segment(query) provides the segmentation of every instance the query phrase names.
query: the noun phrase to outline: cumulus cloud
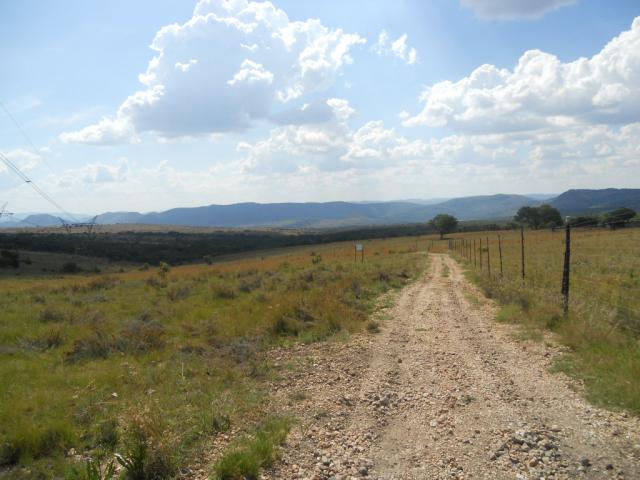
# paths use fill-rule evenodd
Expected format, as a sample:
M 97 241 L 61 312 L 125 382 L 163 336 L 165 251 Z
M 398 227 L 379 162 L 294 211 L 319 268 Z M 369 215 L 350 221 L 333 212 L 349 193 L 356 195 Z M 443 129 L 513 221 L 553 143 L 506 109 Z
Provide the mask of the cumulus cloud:
M 168 25 L 158 31 L 151 45 L 156 54 L 139 78 L 144 87 L 124 101 L 115 115 L 78 131 L 61 134 L 62 141 L 97 144 L 114 143 L 135 140 L 138 133 L 153 132 L 163 137 L 193 136 L 218 132 L 241 131 L 251 127 L 255 121 L 269 118 L 287 102 L 328 88 L 345 65 L 353 62 L 350 51 L 355 46 L 366 42 L 360 35 L 326 27 L 319 20 L 291 21 L 283 10 L 276 8 L 272 3 L 241 0 L 201 0 L 195 8 L 192 18 L 185 23 Z
M 437 83 L 424 91 L 420 99 L 424 105 L 422 112 L 404 119 L 403 124 L 407 126 L 424 125 L 434 127 L 449 127 L 457 131 L 483 133 L 533 130 L 551 126 L 566 126 L 578 123 L 628 123 L 640 120 L 640 16 L 633 21 L 631 29 L 614 38 L 597 54 L 590 58 L 582 58 L 565 64 L 553 55 L 537 50 L 524 52 L 513 70 L 500 69 L 492 65 L 483 65 L 457 82 L 445 81 Z
M 407 46 L 407 35 L 406 33 L 402 35 L 395 40 L 391 39 L 386 31 L 382 30 L 378 37 L 378 41 L 374 44 L 373 49 L 378 55 L 393 55 L 410 65 L 415 64 L 418 59 L 417 49 Z
M 575 4 L 577 0 L 460 0 L 461 5 L 472 9 L 480 18 L 494 20 L 534 19 L 539 18 L 550 12 L 565 6 Z
M 64 143 L 80 143 L 98 145 L 110 145 L 122 143 L 136 143 L 139 141 L 132 124 L 128 118 L 122 114 L 115 118 L 104 118 L 98 123 L 85 127 L 78 131 L 61 133 L 60 140 Z
M 351 169 L 365 170 L 384 167 L 401 160 L 419 157 L 425 153 L 425 145 L 421 140 L 410 141 L 400 135 L 392 128 L 385 128 L 383 121 L 370 121 L 354 131 L 347 122 L 355 115 L 355 111 L 346 100 L 333 98 L 324 103 L 331 113 L 331 119 L 320 124 L 287 125 L 273 129 L 268 138 L 252 144 L 243 142 L 238 145 L 238 150 L 245 154 L 241 165 L 247 174 L 292 173 L 310 168 L 322 171 L 337 171 Z

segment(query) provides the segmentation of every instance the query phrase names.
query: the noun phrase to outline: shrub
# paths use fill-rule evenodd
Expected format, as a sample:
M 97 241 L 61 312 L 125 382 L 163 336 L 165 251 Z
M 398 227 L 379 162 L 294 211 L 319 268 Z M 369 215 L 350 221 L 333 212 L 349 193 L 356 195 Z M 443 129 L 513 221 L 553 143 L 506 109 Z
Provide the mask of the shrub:
M 44 323 L 59 322 L 64 321 L 66 317 L 64 312 L 57 310 L 49 308 L 45 308 L 40 314 L 40 321 Z
M 0 268 L 9 268 L 7 267 L 15 268 L 19 268 L 20 264 L 20 260 L 19 253 L 14 251 L 6 250 L 0 250 Z
M 176 440 L 169 432 L 158 417 L 152 416 L 146 411 L 140 414 L 136 414 L 131 417 L 125 433 L 125 453 L 115 456 L 124 469 L 124 478 L 128 480 L 161 480 L 170 478 L 175 474 L 176 468 L 174 453 L 176 444 Z
M 368 322 L 366 327 L 368 332 L 373 333 L 379 333 L 380 331 L 380 327 L 378 322 L 373 320 L 372 320 Z
M 233 299 L 236 297 L 236 293 L 234 289 L 228 286 L 224 285 L 217 285 L 212 288 L 212 291 L 215 298 L 224 299 Z
M 143 318 L 131 321 L 120 331 L 119 338 L 116 343 L 118 350 L 129 353 L 143 353 L 156 348 L 161 348 L 164 344 L 164 338 L 165 330 L 162 324 L 156 320 L 148 320 Z
M 63 334 L 61 329 L 57 328 L 51 328 L 43 335 L 34 339 L 28 341 L 28 344 L 31 346 L 41 350 L 46 350 L 56 348 L 60 346 L 64 343 L 64 339 Z
M 191 287 L 187 285 L 175 285 L 168 289 L 166 293 L 168 298 L 173 302 L 186 299 L 191 295 Z
M 208 265 L 212 265 L 213 261 L 213 257 L 210 255 L 204 255 L 203 259 L 206 264 Z
M 245 293 L 249 293 L 261 287 L 262 285 L 262 280 L 260 277 L 256 277 L 252 279 L 243 279 L 240 283 L 239 290 Z
M 83 270 L 74 262 L 67 262 L 62 265 L 61 270 L 62 273 L 66 273 L 71 274 L 79 272 Z
M 229 416 L 222 414 L 212 407 L 211 409 L 203 414 L 201 420 L 201 428 L 203 434 L 212 435 L 228 431 L 231 425 L 231 421 Z
M 298 322 L 287 315 L 279 315 L 273 322 L 270 329 L 271 333 L 275 335 L 282 336 L 295 336 L 299 334 L 300 330 L 300 326 Z
M 100 328 L 96 328 L 90 335 L 75 341 L 73 346 L 66 356 L 67 360 L 71 362 L 75 362 L 92 359 L 103 358 L 107 358 L 114 349 L 113 337 Z
M 98 445 L 111 449 L 115 448 L 118 443 L 119 439 L 118 422 L 114 419 L 108 419 L 108 420 L 101 422 L 97 427 L 95 435 L 95 439 Z
M 165 262 L 161 262 L 159 266 L 159 269 L 158 274 L 160 278 L 164 280 L 169 272 L 170 272 L 170 268 L 171 268 L 169 264 Z

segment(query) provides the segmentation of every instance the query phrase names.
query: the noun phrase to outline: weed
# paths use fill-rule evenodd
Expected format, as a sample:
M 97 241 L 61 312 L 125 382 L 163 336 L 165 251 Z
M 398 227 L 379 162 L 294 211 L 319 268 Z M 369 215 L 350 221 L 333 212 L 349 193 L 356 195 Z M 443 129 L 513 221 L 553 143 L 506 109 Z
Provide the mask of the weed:
M 176 285 L 167 289 L 166 293 L 168 298 L 173 302 L 183 300 L 187 298 L 191 295 L 191 287 L 187 285 Z
M 165 426 L 158 417 L 152 415 L 146 411 L 132 415 L 127 426 L 125 440 L 126 450 L 124 454 L 117 454 L 116 458 L 124 470 L 124 478 L 128 480 L 162 480 L 172 477 L 176 470 L 174 454 L 175 438 L 167 432 Z
M 233 480 L 238 479 L 255 480 L 259 478 L 260 470 L 264 467 L 270 466 L 277 458 L 278 454 L 277 449 L 285 440 L 291 426 L 291 421 L 285 418 L 269 418 L 257 430 L 253 436 L 245 438 L 238 447 L 223 456 L 216 466 L 214 472 L 214 478 L 221 480 Z
M 51 308 L 46 308 L 40 312 L 40 321 L 44 323 L 61 322 L 65 320 L 66 316 L 64 312 Z
M 379 333 L 380 331 L 380 326 L 378 322 L 374 320 L 370 320 L 367 324 L 366 328 L 368 332 L 373 333 Z

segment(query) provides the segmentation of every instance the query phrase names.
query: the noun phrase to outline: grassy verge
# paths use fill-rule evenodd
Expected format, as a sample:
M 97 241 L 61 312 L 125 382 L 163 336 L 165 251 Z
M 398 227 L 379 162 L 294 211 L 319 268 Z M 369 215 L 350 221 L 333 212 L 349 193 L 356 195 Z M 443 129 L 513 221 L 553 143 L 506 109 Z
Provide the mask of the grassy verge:
M 278 457 L 278 448 L 285 440 L 291 425 L 291 420 L 284 418 L 269 418 L 260 425 L 253 435 L 245 437 L 230 451 L 223 456 L 216 465 L 213 472 L 213 477 L 217 480 L 232 480 L 236 479 L 257 480 L 261 469 L 270 466 Z
M 524 284 L 519 274 L 519 244 L 517 239 L 511 244 L 503 235 L 504 276 L 499 276 L 500 266 L 495 260 L 497 247 L 492 252 L 492 277 L 488 275 L 484 253 L 485 268 L 481 271 L 474 267 L 473 256 L 470 262 L 458 256 L 458 260 L 466 264 L 468 277 L 482 288 L 487 296 L 498 301 L 502 307 L 497 316 L 498 321 L 520 325 L 522 338 L 542 340 L 544 331 L 552 331 L 560 342 L 569 348 L 570 353 L 564 356 L 553 369 L 564 372 L 583 382 L 586 396 L 592 403 L 611 409 L 622 409 L 638 415 L 640 410 L 640 296 L 634 294 L 640 286 L 640 261 L 633 251 L 640 238 L 640 230 L 619 232 L 574 232 L 570 313 L 566 318 L 563 314 L 562 299 L 559 295 L 563 247 L 560 237 L 546 232 L 528 232 L 526 243 L 528 249 L 526 261 L 527 277 Z M 614 250 L 608 245 L 617 245 Z
M 419 272 L 421 260 L 413 252 L 416 239 L 395 239 L 366 242 L 367 260 L 362 264 L 353 262 L 353 245 L 328 245 L 308 250 L 218 264 L 128 271 L 105 276 L 62 277 L 48 282 L 23 278 L 0 282 L 0 468 L 11 478 L 83 477 L 84 458 L 107 461 L 119 453 L 130 478 L 169 478 L 199 455 L 213 436 L 230 428 L 239 432 L 259 423 L 266 415 L 266 380 L 279 373 L 261 353 L 275 345 L 317 341 L 365 328 L 376 298 L 387 290 L 401 287 Z

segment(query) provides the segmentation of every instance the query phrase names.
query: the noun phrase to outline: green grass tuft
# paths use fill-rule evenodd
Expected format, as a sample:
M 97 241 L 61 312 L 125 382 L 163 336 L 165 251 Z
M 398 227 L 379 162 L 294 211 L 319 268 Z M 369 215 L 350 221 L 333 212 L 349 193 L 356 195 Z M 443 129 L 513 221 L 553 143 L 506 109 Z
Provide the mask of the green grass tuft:
M 240 445 L 222 457 L 216 466 L 214 472 L 214 478 L 218 480 L 236 480 L 241 479 L 258 480 L 261 468 L 270 466 L 278 457 L 278 447 L 285 441 L 291 426 L 291 419 L 274 417 L 266 420 L 257 430 L 253 436 L 247 437 L 241 441 Z

